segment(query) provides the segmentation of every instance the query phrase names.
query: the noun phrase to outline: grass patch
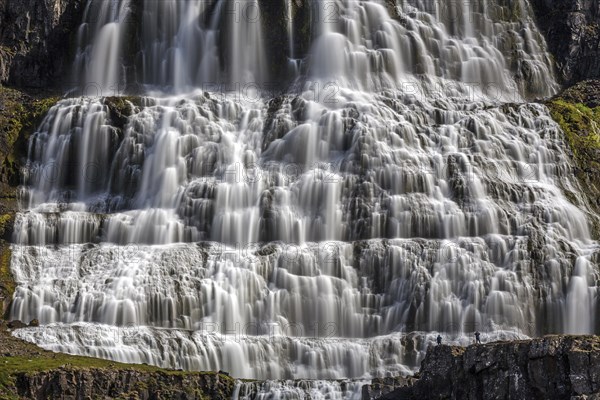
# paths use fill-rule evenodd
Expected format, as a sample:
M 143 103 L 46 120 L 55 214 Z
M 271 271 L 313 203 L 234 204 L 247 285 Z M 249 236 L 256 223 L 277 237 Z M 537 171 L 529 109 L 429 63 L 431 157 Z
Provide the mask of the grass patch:
M 158 367 L 142 364 L 126 364 L 108 360 L 50 352 L 50 356 L 39 356 L 34 357 L 18 356 L 0 357 L 0 386 L 9 386 L 15 373 L 23 373 L 42 372 L 64 367 L 79 369 L 109 369 L 112 371 L 124 371 L 129 370 L 178 376 L 195 375 L 201 376 L 214 375 L 218 374 L 215 372 L 198 372 L 182 371 L 162 369 Z
M 100 377 L 96 394 L 102 397 L 129 398 L 129 394 L 145 392 L 152 398 L 153 394 L 160 393 L 168 398 L 173 395 L 191 390 L 197 398 L 229 399 L 236 381 L 232 377 L 214 372 L 196 372 L 164 369 L 146 364 L 127 364 L 114 361 L 47 351 L 35 345 L 12 336 L 5 323 L 0 322 L 0 400 L 19 398 L 25 389 L 18 386 L 31 375 L 42 373 L 59 373 L 73 376 L 80 372 L 86 372 L 88 377 Z M 118 381 L 116 387 L 108 388 L 104 386 L 111 378 Z M 56 380 L 57 375 L 47 377 Z M 110 389 L 110 393 L 102 392 Z M 115 390 L 123 390 L 119 394 Z
M 133 371 L 152 374 L 147 380 L 134 383 L 136 389 L 140 391 L 152 387 L 169 391 L 169 387 L 161 387 L 161 379 L 156 380 L 154 376 L 158 378 L 171 376 L 192 377 L 209 377 L 219 375 L 219 379 L 229 386 L 233 387 L 234 379 L 228 376 L 214 372 L 194 372 L 162 369 L 157 367 L 143 364 L 126 364 L 108 360 L 50 352 L 40 349 L 34 345 L 13 337 L 5 337 L 10 334 L 2 332 L 4 339 L 1 351 L 5 350 L 7 341 L 11 342 L 8 347 L 19 346 L 18 355 L 0 357 L 0 399 L 16 398 L 16 384 L 17 376 L 24 374 L 30 374 L 42 372 L 47 372 L 61 368 L 75 371 L 90 370 L 94 374 L 100 374 L 104 371 L 117 372 Z M 202 394 L 202 388 L 192 388 Z M 21 354 L 24 350 L 25 354 Z

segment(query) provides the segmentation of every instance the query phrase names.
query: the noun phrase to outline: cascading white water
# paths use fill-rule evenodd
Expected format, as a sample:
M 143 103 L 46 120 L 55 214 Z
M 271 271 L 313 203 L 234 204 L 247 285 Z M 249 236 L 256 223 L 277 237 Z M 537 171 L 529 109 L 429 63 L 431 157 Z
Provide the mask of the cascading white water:
M 285 0 L 286 10 L 287 27 L 288 41 L 288 61 L 292 75 L 296 77 L 299 73 L 299 61 L 296 57 L 295 47 L 294 26 L 294 0 Z
M 259 400 L 282 399 L 296 399 L 309 398 L 315 400 L 339 400 L 343 399 L 356 400 L 362 400 L 362 386 L 366 381 L 351 382 L 345 381 L 324 381 L 320 380 L 308 381 L 304 380 L 298 381 L 288 381 L 279 382 L 269 381 L 258 383 L 238 383 L 235 389 L 233 398 L 238 399 L 242 399 L 251 398 Z
M 75 82 L 82 86 L 93 95 L 102 95 L 102 93 L 118 93 L 119 89 L 123 84 L 122 55 L 123 40 L 127 33 L 127 28 L 131 21 L 130 16 L 131 9 L 130 0 L 113 0 L 111 1 L 89 1 L 84 12 L 84 23 L 80 25 L 77 37 L 77 44 L 78 48 L 74 64 Z
M 201 90 L 214 81 L 257 82 L 266 78 L 264 23 L 235 23 L 235 4 L 194 0 L 144 1 L 140 11 L 118 4 L 142 19 L 140 54 L 144 67 L 134 75 L 143 83 L 172 93 L 168 96 L 122 99 L 132 115 L 115 122 L 113 98 L 67 98 L 52 108 L 31 140 L 23 211 L 16 216 L 12 268 L 18 283 L 11 311 L 13 319 L 39 319 L 41 327 L 16 330 L 16 335 L 53 350 L 195 370 L 229 370 L 235 377 L 286 381 L 240 385 L 236 396 L 289 397 L 299 392 L 348 399 L 360 392 L 360 383 L 322 382 L 411 373 L 439 331 L 450 341 L 465 344 L 476 328 L 490 340 L 554 333 L 598 333 L 596 317 L 597 243 L 591 239 L 581 193 L 574 176 L 562 134 L 543 105 L 522 103 L 524 98 L 548 95 L 556 91 L 543 41 L 528 16 L 526 1 L 518 1 L 522 22 L 504 18 L 502 2 L 472 2 L 455 17 L 438 2 L 399 1 L 392 19 L 384 2 L 328 0 L 314 4 L 322 12 L 307 62 L 309 76 L 299 78 L 304 90 L 271 99 Z M 98 32 L 80 54 L 120 53 Z M 241 2 L 252 18 L 260 16 L 261 1 Z M 112 79 L 126 79 L 108 64 L 105 72 Z M 295 379 L 317 379 L 303 387 Z M 232 64 L 221 68 L 221 58 Z
M 139 83 L 177 93 L 224 83 L 246 84 L 251 83 L 261 84 L 266 78 L 266 64 L 260 7 L 258 0 L 163 0 L 144 0 L 138 5 L 130 4 L 129 0 L 112 1 L 89 0 L 81 27 L 78 34 L 78 49 L 75 67 L 76 80 L 88 90 L 90 86 L 97 87 L 99 93 L 110 94 L 119 93 L 131 84 Z M 141 47 L 135 61 L 137 73 L 132 74 L 137 82 L 129 82 L 123 58 L 132 56 L 124 54 L 125 48 L 135 37 L 136 24 L 140 25 Z M 225 50 L 218 47 L 218 42 L 227 44 Z
M 177 90 L 181 90 L 187 87 L 193 86 L 197 78 L 202 82 L 215 82 L 219 80 L 220 64 L 216 38 L 220 12 L 215 12 L 214 18 L 208 15 L 214 6 L 213 2 L 201 1 L 184 1 L 176 0 L 158 1 L 148 0 L 143 4 L 142 31 L 144 47 L 141 56 L 143 60 L 143 81 L 165 86 L 171 85 Z M 205 29 L 201 29 L 199 24 L 205 21 L 210 21 Z

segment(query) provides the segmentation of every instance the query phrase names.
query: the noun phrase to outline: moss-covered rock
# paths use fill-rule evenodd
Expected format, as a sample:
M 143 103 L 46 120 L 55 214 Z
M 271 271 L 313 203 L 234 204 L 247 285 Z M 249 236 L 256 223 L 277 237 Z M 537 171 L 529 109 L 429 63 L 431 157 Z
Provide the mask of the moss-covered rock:
M 546 103 L 554 120 L 559 124 L 573 153 L 578 169 L 590 173 L 596 173 L 600 171 L 600 105 L 597 101 L 600 94 L 600 85 L 596 80 L 589 83 L 581 83 L 569 89 Z M 589 87 L 593 85 L 598 88 L 598 91 L 589 91 Z
M 14 223 L 14 214 L 12 213 L 6 213 L 4 214 L 0 214 L 0 237 L 4 239 L 5 240 L 10 240 L 10 233 L 12 230 L 12 226 Z
M 572 104 L 582 104 L 593 109 L 600 106 L 600 80 L 587 80 L 578 83 L 568 88 L 562 92 L 558 98 L 559 99 Z
M 2 306 L 2 313 L 1 317 L 6 319 L 16 286 L 14 278 L 11 271 L 10 264 L 12 253 L 9 244 L 3 241 L 0 245 L 0 303 Z
M 128 118 L 144 106 L 144 100 L 142 97 L 134 96 L 114 96 L 104 98 L 104 102 L 109 110 L 109 116 L 115 127 L 119 128 L 123 128 L 127 122 Z
M 26 153 L 26 143 L 44 115 L 59 99 L 58 97 L 36 98 L 16 90 L 0 86 L 0 183 L 3 187 L 0 191 L 0 198 L 15 196 L 6 186 L 16 187 L 20 182 L 19 171 Z
M 600 105 L 598 100 L 600 93 L 600 81 L 586 81 L 573 86 L 554 98 L 546 102 L 552 117 L 560 126 L 565 135 L 565 139 L 572 151 L 575 164 L 575 174 L 583 189 L 588 203 L 596 214 L 597 218 L 592 218 L 593 232 L 595 238 L 600 238 L 600 220 L 597 216 L 600 216 Z
M 574 154 L 578 166 L 584 170 L 593 170 L 600 169 L 600 107 L 591 108 L 581 103 L 572 103 L 563 99 L 559 98 L 553 100 L 548 103 L 553 119 L 559 123 Z

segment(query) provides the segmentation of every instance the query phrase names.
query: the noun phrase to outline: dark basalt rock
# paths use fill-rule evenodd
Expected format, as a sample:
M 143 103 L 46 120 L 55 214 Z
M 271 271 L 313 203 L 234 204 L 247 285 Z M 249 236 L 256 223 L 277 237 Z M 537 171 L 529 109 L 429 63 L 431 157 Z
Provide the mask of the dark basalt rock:
M 600 77 L 600 0 L 531 0 L 539 28 L 545 36 L 550 52 L 554 55 L 559 77 L 564 83 L 570 84 L 587 79 Z
M 27 324 L 26 324 L 19 320 L 12 320 L 14 321 L 10 321 L 7 323 L 7 327 L 10 329 L 18 329 L 27 327 Z
M 429 347 L 419 373 L 414 381 L 408 380 L 399 381 L 395 389 L 379 397 L 372 397 L 371 394 L 377 392 L 378 382 L 363 388 L 363 399 L 377 398 L 382 400 L 401 399 L 409 400 L 424 399 L 458 399 L 462 400 L 513 399 L 595 399 L 600 397 L 600 336 L 548 336 L 531 340 L 500 342 L 464 347 L 442 345 Z M 384 392 L 397 383 L 390 382 Z
M 48 372 L 42 372 L 20 373 L 16 374 L 16 391 L 21 398 L 74 398 L 125 398 L 148 399 L 229 399 L 233 391 L 233 379 L 223 374 L 208 374 L 148 372 L 132 370 L 83 369 L 72 367 L 68 365 Z
M 61 79 L 67 76 L 73 57 L 73 43 L 85 4 L 85 0 L 0 0 L 0 83 L 18 87 L 29 87 L 40 88 L 57 87 L 64 83 Z
M 595 108 L 600 106 L 600 80 L 587 80 L 578 83 L 575 85 L 564 90 L 557 98 L 573 104 L 582 104 L 589 108 Z

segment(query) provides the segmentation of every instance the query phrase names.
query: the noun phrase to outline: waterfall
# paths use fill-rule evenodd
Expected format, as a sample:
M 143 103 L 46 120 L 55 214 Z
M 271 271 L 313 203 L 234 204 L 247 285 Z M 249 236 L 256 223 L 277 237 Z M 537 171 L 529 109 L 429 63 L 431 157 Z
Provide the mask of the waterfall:
M 86 87 L 97 87 L 101 94 L 117 94 L 133 84 L 141 84 L 174 92 L 183 92 L 220 83 L 262 83 L 266 78 L 266 65 L 260 8 L 258 0 L 229 1 L 225 0 L 144 0 L 133 10 L 128 0 L 115 1 L 89 0 L 84 18 L 78 34 L 78 50 L 74 68 L 77 82 Z M 141 37 L 140 44 L 134 65 L 128 65 L 124 58 L 133 56 L 124 54 L 132 45 L 137 33 Z M 128 74 L 126 65 L 135 70 Z
M 161 1 L 149 0 L 143 3 L 142 35 L 144 46 L 141 53 L 143 82 L 147 82 L 165 86 L 171 85 L 178 91 L 195 84 L 197 78 L 203 81 L 218 81 L 220 72 L 220 64 L 216 38 L 220 14 L 217 10 L 214 17 L 208 17 L 212 4 L 206 1 L 181 1 L 177 0 Z
M 321 33 L 314 45 L 311 57 L 315 60 L 312 65 L 312 76 L 368 90 L 402 86 L 407 74 L 423 74 L 463 82 L 479 92 L 516 101 L 520 99 L 517 93 L 536 96 L 548 96 L 556 90 L 556 84 L 547 79 L 552 73 L 548 57 L 540 48 L 541 38 L 529 16 L 526 5 L 520 6 L 521 14 L 520 21 L 504 21 L 500 23 L 493 18 L 508 12 L 499 5 L 491 8 L 486 0 L 470 2 L 413 1 L 403 0 L 397 6 L 398 18 L 391 20 L 383 3 L 333 0 L 321 0 L 320 5 L 321 16 L 319 29 Z M 518 81 L 512 79 L 512 73 L 523 78 Z M 515 64 L 511 69 L 508 62 Z
M 127 28 L 131 21 L 131 8 L 129 0 L 112 0 L 110 1 L 89 1 L 84 12 L 84 23 L 80 25 L 77 37 L 77 52 L 74 65 L 75 81 L 82 86 L 93 95 L 102 95 L 102 93 L 118 93 L 119 89 L 123 84 L 122 58 L 123 54 L 122 50 L 123 42 L 128 33 Z
M 287 27 L 288 43 L 288 54 L 290 70 L 292 76 L 298 76 L 299 72 L 299 60 L 296 58 L 294 30 L 295 29 L 294 22 L 294 0 L 285 0 L 286 10 Z
M 575 177 L 563 133 L 543 105 L 525 100 L 554 94 L 557 88 L 543 40 L 530 16 L 528 1 L 483 0 L 450 6 L 440 1 L 400 0 L 393 6 L 383 1 L 327 0 L 311 3 L 311 50 L 294 73 L 292 89 L 274 97 L 264 90 L 271 64 L 264 1 L 145 0 L 134 7 L 126 1 L 103 2 L 89 0 L 75 63 L 79 82 L 96 82 L 101 89 L 133 80 L 144 87 L 144 97 L 79 97 L 63 99 L 49 111 L 30 141 L 26 180 L 15 225 L 11 265 L 17 284 L 10 317 L 26 321 L 37 318 L 41 326 L 15 330 L 15 335 L 51 350 L 189 370 L 226 370 L 236 377 L 266 381 L 240 384 L 235 391 L 238 398 L 292 398 L 302 393 L 321 398 L 353 398 L 371 378 L 412 374 L 439 332 L 451 343 L 469 344 L 474 330 L 482 331 L 484 340 L 503 340 L 554 333 L 597 333 L 597 242 L 592 239 L 583 195 Z M 296 0 L 284 0 L 283 49 L 295 58 Z M 126 44 L 128 35 L 138 36 L 138 45 Z

